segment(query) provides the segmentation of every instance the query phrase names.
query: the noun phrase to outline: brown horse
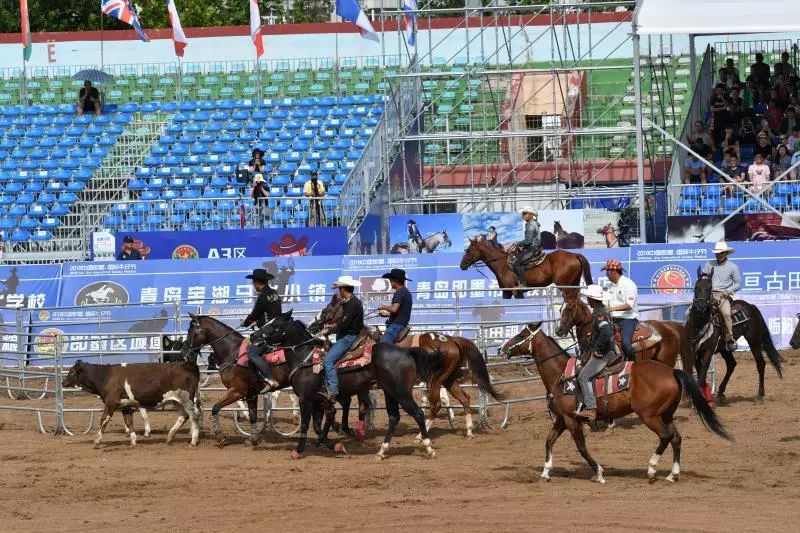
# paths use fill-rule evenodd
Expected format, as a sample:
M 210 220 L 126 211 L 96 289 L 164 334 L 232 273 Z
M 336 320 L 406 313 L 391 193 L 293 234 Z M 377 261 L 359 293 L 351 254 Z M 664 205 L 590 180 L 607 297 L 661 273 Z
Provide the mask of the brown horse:
M 619 247 L 620 245 L 618 237 L 616 231 L 614 227 L 610 222 L 604 226 L 598 229 L 596 233 L 603 235 L 604 239 L 605 239 L 607 248 Z
M 556 237 L 557 248 L 565 249 L 584 248 L 584 237 L 582 234 L 575 232 L 566 232 L 563 228 L 559 221 L 554 221 L 554 233 Z
M 640 341 L 633 344 L 637 360 L 656 360 L 671 367 L 675 367 L 677 356 L 681 355 L 682 366 L 684 370 L 691 372 L 694 364 L 694 359 L 684 325 L 678 322 L 649 320 L 640 323 L 648 326 L 662 338 L 658 340 L 651 338 Z M 588 305 L 578 297 L 565 300 L 561 310 L 561 314 L 556 334 L 563 337 L 568 334 L 574 326 L 577 331 L 577 340 L 583 354 L 588 350 L 591 340 L 592 311 Z
M 658 361 L 637 361 L 632 367 L 629 387 L 620 392 L 606 396 L 607 402 L 598 402 L 598 414 L 607 419 L 616 419 L 635 412 L 646 426 L 659 436 L 659 444 L 648 464 L 648 477 L 651 482 L 655 480 L 656 468 L 660 458 L 668 445 L 672 445 L 674 458 L 671 471 L 666 480 L 672 482 L 677 480 L 680 473 L 681 436 L 674 422 L 674 414 L 680 402 L 682 390 L 686 391 L 703 424 L 720 437 L 731 439 L 722 424 L 708 404 L 691 376 L 681 370 L 671 368 Z M 549 481 L 553 462 L 552 448 L 565 429 L 570 431 L 579 452 L 589 465 L 595 475 L 593 480 L 604 483 L 603 469 L 592 457 L 587 450 L 581 421 L 575 418 L 576 400 L 574 395 L 565 394 L 561 380 L 570 356 L 551 338 L 541 331 L 541 322 L 526 325 L 523 331 L 505 343 L 500 349 L 500 353 L 508 357 L 528 355 L 533 357 L 549 397 L 548 407 L 555 418 L 554 424 L 546 440 L 546 458 L 540 479 Z
M 469 395 L 460 385 L 466 378 L 464 371 L 465 366 L 480 390 L 498 400 L 502 399 L 502 395 L 493 388 L 485 361 L 482 354 L 475 344 L 469 339 L 430 332 L 416 335 L 408 335 L 396 345 L 405 348 L 419 348 L 429 353 L 438 353 L 442 358 L 442 367 L 432 374 L 427 385 L 427 395 L 430 406 L 427 416 L 426 427 L 430 429 L 441 408 L 441 389 L 443 388 L 450 392 L 463 407 L 465 415 L 466 435 L 471 439 L 473 426 Z M 308 327 L 313 331 L 322 325 L 338 323 L 342 315 L 341 301 L 335 293 L 329 303 L 321 312 L 316 323 Z M 343 424 L 347 425 L 348 405 L 343 404 Z M 377 333 L 372 332 L 373 336 L 378 337 Z
M 592 284 L 590 264 L 584 255 L 561 250 L 556 250 L 547 254 L 542 263 L 526 271 L 525 286 L 530 287 L 545 287 L 551 284 L 572 288 L 565 288 L 561 291 L 565 296 L 577 294 L 582 276 L 587 285 Z M 509 254 L 502 250 L 495 249 L 479 239 L 471 239 L 462 259 L 460 265 L 462 271 L 482 261 L 494 273 L 500 287 L 504 289 L 514 289 L 517 285 L 517 277 L 508 264 Z M 503 290 L 503 298 L 524 298 L 524 290 Z

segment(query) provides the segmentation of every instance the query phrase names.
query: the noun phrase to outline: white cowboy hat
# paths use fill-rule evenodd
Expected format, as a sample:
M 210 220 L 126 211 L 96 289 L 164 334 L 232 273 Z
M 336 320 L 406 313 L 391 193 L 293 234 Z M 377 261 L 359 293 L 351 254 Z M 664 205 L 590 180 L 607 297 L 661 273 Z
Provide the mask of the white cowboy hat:
M 714 254 L 723 253 L 734 253 L 734 248 L 728 246 L 725 241 L 718 241 L 715 245 L 713 251 Z
M 529 213 L 531 213 L 534 217 L 538 217 L 538 213 L 536 210 L 529 206 L 523 206 L 519 211 L 520 214 Z
M 340 287 L 350 287 L 355 288 L 361 286 L 361 282 L 355 279 L 349 275 L 344 275 L 346 276 L 341 276 L 333 283 L 332 288 L 336 289 Z
M 580 292 L 588 298 L 590 298 L 599 301 L 603 301 L 606 296 L 604 289 L 599 285 L 593 283 Z

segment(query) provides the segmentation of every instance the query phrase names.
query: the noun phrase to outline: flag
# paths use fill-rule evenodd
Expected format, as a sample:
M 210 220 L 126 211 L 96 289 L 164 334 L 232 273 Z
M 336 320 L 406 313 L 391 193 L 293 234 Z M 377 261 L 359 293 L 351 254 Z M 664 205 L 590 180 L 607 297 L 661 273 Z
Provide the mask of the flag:
M 356 24 L 361 30 L 362 37 L 372 40 L 376 42 L 380 42 L 378 35 L 361 7 L 356 0 L 336 0 L 336 14 L 349 22 Z
M 23 46 L 23 55 L 24 61 L 28 61 L 30 59 L 32 51 L 32 43 L 31 36 L 28 13 L 27 0 L 20 0 L 21 24 L 21 42 Z
M 149 39 L 143 30 L 138 20 L 136 12 L 129 0 L 101 0 L 101 9 L 104 14 L 117 19 L 132 26 L 141 40 L 149 43 Z
M 167 7 L 172 29 L 175 54 L 180 57 L 184 57 L 184 50 L 188 43 L 188 41 L 182 28 L 181 22 L 175 4 L 174 0 L 167 0 Z
M 250 0 L 250 31 L 253 42 L 256 49 L 257 58 L 259 58 L 263 55 L 264 51 L 262 39 L 262 30 L 261 19 L 258 4 L 258 0 Z
M 416 0 L 403 0 L 404 19 L 403 23 L 404 27 L 404 32 L 406 35 L 407 41 L 410 46 L 415 46 L 416 36 L 416 19 L 417 21 L 416 12 L 418 8 Z

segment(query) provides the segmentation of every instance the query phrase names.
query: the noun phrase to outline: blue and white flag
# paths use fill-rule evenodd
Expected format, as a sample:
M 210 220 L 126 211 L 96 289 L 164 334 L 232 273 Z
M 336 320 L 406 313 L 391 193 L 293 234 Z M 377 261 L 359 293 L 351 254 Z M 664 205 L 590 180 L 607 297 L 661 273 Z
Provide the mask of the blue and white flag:
M 378 35 L 365 13 L 359 4 L 357 0 L 336 0 L 336 14 L 347 21 L 355 24 L 360 28 L 362 37 L 376 42 L 380 42 Z
M 404 32 L 406 35 L 407 41 L 410 46 L 415 46 L 417 27 L 417 21 L 416 12 L 418 8 L 416 0 L 403 0 L 404 20 L 403 19 Z

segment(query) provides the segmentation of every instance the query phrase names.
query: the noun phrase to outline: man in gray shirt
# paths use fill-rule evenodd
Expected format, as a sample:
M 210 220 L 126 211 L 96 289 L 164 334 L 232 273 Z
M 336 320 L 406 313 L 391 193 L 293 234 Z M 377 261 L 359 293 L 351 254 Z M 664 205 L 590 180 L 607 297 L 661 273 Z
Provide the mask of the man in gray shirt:
M 705 266 L 702 272 L 712 275 L 712 298 L 717 304 L 723 318 L 726 334 L 726 344 L 729 351 L 736 350 L 736 340 L 732 334 L 731 303 L 734 292 L 741 290 L 741 276 L 739 267 L 728 259 L 728 255 L 735 251 L 723 241 L 718 241 L 714 247 L 715 261 L 709 261 Z

